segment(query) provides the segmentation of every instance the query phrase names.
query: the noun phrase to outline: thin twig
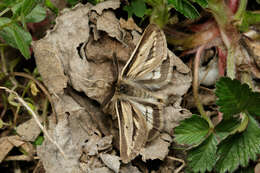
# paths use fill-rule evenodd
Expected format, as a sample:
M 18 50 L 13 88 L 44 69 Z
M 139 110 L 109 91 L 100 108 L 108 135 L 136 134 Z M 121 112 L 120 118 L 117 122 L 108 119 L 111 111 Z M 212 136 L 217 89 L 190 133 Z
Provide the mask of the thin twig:
M 64 158 L 68 158 L 67 157 L 64 151 L 63 150 L 56 141 L 53 140 L 47 131 L 46 128 L 43 127 L 35 112 L 30 108 L 31 107 L 27 105 L 27 104 L 16 92 L 9 89 L 5 87 L 1 87 L 0 85 L 0 89 L 2 89 L 10 93 L 14 94 L 17 100 L 29 111 L 35 120 L 37 124 L 43 132 L 47 138 L 52 143 L 55 145 L 63 156 Z
M 185 165 L 185 161 L 181 159 L 170 156 L 167 156 L 168 159 L 180 162 L 183 164 L 175 170 L 174 169 L 174 173 L 178 173 L 182 170 Z

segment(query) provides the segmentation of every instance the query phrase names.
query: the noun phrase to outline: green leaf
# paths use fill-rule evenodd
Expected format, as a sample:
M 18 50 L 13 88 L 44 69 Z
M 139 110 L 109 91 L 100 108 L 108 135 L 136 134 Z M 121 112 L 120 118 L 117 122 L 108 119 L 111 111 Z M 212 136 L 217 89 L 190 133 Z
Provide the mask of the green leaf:
M 247 11 L 246 10 L 243 16 L 242 22 L 239 28 L 242 31 L 246 31 L 248 30 L 250 25 L 258 24 L 260 21 L 260 14 L 255 12 Z
M 179 143 L 182 144 L 196 145 L 202 142 L 205 138 L 209 131 L 209 126 L 206 120 L 197 115 L 192 115 L 192 117 L 190 118 L 188 118 L 182 121 L 179 126 L 174 129 L 175 140 Z
M 256 116 L 260 116 L 260 105 L 259 107 L 260 103 L 260 93 L 256 92 L 253 92 L 251 96 L 250 101 L 249 100 L 247 111 L 252 115 Z
M 224 118 L 232 115 L 237 114 L 243 111 L 247 108 L 248 102 L 250 98 L 251 92 L 247 84 L 240 85 L 242 84 L 237 80 L 236 79 L 232 80 L 230 78 L 222 77 L 216 84 L 216 91 L 215 93 L 218 98 L 217 102 L 215 103 L 220 107 L 220 111 L 224 113 Z
M 260 4 L 260 0 L 256 0 L 257 3 Z
M 218 97 L 218 99 L 216 103 L 220 107 L 220 111 L 224 113 L 224 118 L 228 118 L 232 115 L 238 114 L 239 113 L 248 111 L 251 115 L 260 115 L 260 106 L 259 108 L 260 100 L 260 94 L 256 92 L 252 92 L 252 91 L 247 84 L 242 84 L 237 80 L 236 79 L 232 80 L 230 78 L 222 77 L 216 84 L 216 94 Z
M 45 19 L 46 15 L 46 12 L 44 8 L 42 7 L 40 6 L 42 5 L 37 4 L 33 10 L 25 17 L 26 22 L 30 22 L 34 23 L 39 22 Z
M 191 0 L 194 2 L 198 3 L 201 7 L 206 8 L 208 7 L 208 0 Z
M 196 9 L 189 1 L 185 0 L 168 0 L 168 3 L 173 5 L 175 9 L 186 17 L 191 19 L 195 19 L 195 18 L 199 17 L 199 13 Z
M 223 140 L 230 135 L 233 134 L 234 131 L 238 128 L 240 124 L 240 119 L 238 118 L 234 118 L 232 117 L 228 119 L 223 119 L 215 128 L 216 135 L 218 139 L 218 140 L 222 141 Z
M 6 24 L 10 24 L 0 30 L 0 36 L 4 39 L 6 43 L 15 48 L 19 49 L 24 56 L 24 57 L 28 59 L 30 57 L 29 46 L 31 42 L 32 39 L 30 33 L 24 30 L 18 24 L 14 23 L 8 18 L 3 17 L 1 18 L 0 19 L 0 27 Z
M 128 12 L 128 17 L 131 17 L 134 13 L 135 15 L 136 16 L 142 18 L 145 14 L 146 9 L 146 5 L 144 1 L 145 0 L 135 0 L 131 2 L 130 6 L 125 6 L 123 9 Z
M 44 137 L 42 136 L 38 136 L 34 142 L 33 144 L 36 145 L 42 145 L 43 141 L 44 141 Z
M 58 8 L 50 1 L 52 0 L 45 0 L 45 6 L 47 7 L 53 12 L 54 12 L 57 16 L 59 11 Z
M 217 154 L 216 156 L 217 148 L 217 140 L 216 138 L 212 133 L 202 144 L 195 148 L 194 148 L 188 152 L 188 167 L 194 172 L 202 172 L 211 171 L 217 160 Z
M 13 13 L 13 17 L 22 16 L 20 15 L 24 16 L 28 15 L 33 9 L 36 5 L 36 4 L 35 0 L 22 0 L 22 2 L 15 4 L 11 9 Z
M 248 127 L 244 132 L 240 133 L 238 133 L 227 138 L 219 145 L 219 148 L 217 153 L 220 157 L 216 165 L 216 168 L 217 172 L 222 173 L 227 172 L 231 172 L 235 171 L 238 167 L 240 165 L 244 167 L 248 165 L 250 159 L 252 160 L 256 160 L 258 156 L 256 155 L 260 153 L 260 130 L 259 125 L 255 119 L 253 117 L 249 116 L 249 122 Z
M 21 13 L 24 15 L 22 16 L 27 16 L 32 11 L 36 5 L 35 0 L 23 0 L 23 2 L 21 8 Z
M 30 57 L 30 53 L 29 46 L 24 39 L 21 33 L 21 29 L 20 31 L 17 27 L 16 28 L 13 24 L 12 27 L 14 35 L 14 39 L 18 48 L 22 54 L 26 59 L 29 59 Z M 23 30 L 22 32 L 24 32 Z
M 128 18 L 132 17 L 134 12 L 133 10 L 135 10 L 130 6 L 124 6 L 123 9 L 125 11 L 128 13 Z

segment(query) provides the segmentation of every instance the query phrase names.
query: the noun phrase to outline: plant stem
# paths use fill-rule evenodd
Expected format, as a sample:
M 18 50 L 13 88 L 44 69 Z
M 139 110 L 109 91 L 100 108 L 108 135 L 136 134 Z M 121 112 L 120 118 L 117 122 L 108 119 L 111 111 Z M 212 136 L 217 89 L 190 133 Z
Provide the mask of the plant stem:
M 235 79 L 236 73 L 236 59 L 234 55 L 235 53 L 235 48 L 236 47 L 232 46 L 228 49 L 227 62 L 227 77 L 230 77 L 231 79 Z
M 236 13 L 234 17 L 235 20 L 239 20 L 242 19 L 242 15 L 243 16 L 245 11 L 246 11 L 247 4 L 247 0 L 240 0 L 239 6 Z
M 7 75 L 7 71 L 5 58 L 4 53 L 4 47 L 0 47 L 0 54 L 1 58 L 2 70 L 5 75 Z
M 209 4 L 208 5 L 209 11 L 211 11 L 214 17 L 218 24 L 222 39 L 228 50 L 227 61 L 227 76 L 233 79 L 236 77 L 236 60 L 235 53 L 239 47 L 238 41 L 240 38 L 240 36 L 236 28 L 232 23 L 233 15 L 230 9 L 226 5 L 224 0 L 209 0 Z M 242 10 L 247 3 L 240 5 L 240 10 Z M 238 13 L 242 13 L 242 11 L 241 12 Z
M 203 118 L 208 122 L 210 129 L 213 129 L 214 127 L 214 126 L 209 117 L 207 116 L 202 104 L 199 98 L 198 90 L 199 84 L 199 71 L 200 57 L 205 47 L 205 45 L 201 45 L 197 51 L 196 56 L 194 62 L 194 67 L 193 84 L 193 94 L 196 106 L 200 113 Z

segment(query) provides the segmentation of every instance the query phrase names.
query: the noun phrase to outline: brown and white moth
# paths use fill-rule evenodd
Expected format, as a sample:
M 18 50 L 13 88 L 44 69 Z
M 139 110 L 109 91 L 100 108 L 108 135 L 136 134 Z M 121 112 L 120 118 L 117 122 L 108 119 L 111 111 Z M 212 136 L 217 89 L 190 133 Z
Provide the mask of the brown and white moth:
M 172 58 L 167 55 L 168 50 L 164 33 L 156 24 L 150 24 L 146 29 L 131 56 L 121 72 L 120 74 L 117 67 L 117 79 L 114 83 L 113 92 L 109 98 L 104 100 L 105 109 L 110 105 L 111 106 L 118 119 L 120 142 L 120 156 L 123 162 L 126 163 L 132 160 L 139 154 L 141 149 L 145 146 L 146 142 L 151 140 L 158 136 L 159 132 L 163 126 L 163 117 L 162 113 L 164 105 L 164 98 L 156 93 L 170 82 L 172 74 Z M 118 67 L 117 59 L 114 61 Z

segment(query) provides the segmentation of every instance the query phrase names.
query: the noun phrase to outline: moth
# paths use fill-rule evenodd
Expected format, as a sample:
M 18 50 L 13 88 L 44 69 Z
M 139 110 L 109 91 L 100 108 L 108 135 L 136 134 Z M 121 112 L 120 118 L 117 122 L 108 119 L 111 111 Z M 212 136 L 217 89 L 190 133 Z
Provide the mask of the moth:
M 145 30 L 132 54 L 120 73 L 119 73 L 117 60 L 114 56 L 114 62 L 116 66 L 116 79 L 113 84 L 113 92 L 107 97 L 102 105 L 106 111 L 107 107 L 112 107 L 113 111 L 116 115 L 118 120 L 120 143 L 120 156 L 123 162 L 127 163 L 133 159 L 139 154 L 141 149 L 145 146 L 146 142 L 150 141 L 157 137 L 163 126 L 163 110 L 165 99 L 163 96 L 158 94 L 160 90 L 170 83 L 173 68 L 172 67 L 172 58 L 167 55 L 168 50 L 165 36 L 162 30 L 156 24 L 150 24 Z

